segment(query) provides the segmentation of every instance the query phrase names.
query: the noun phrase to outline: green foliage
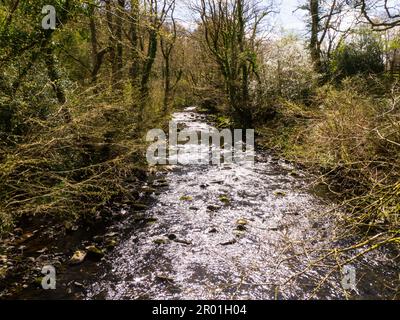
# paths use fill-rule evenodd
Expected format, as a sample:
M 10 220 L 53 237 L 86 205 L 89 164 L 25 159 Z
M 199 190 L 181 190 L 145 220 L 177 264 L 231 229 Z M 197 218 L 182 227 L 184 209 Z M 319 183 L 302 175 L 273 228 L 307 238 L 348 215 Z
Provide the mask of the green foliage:
M 110 66 L 107 62 L 109 51 L 105 51 L 104 62 L 96 84 L 92 83 L 92 32 L 88 27 L 87 7 L 81 0 L 29 1 L 19 1 L 15 11 L 11 10 L 12 1 L 0 2 L 0 93 L 0 234 L 8 228 L 22 215 L 49 215 L 67 219 L 89 217 L 99 214 L 104 206 L 117 196 L 130 200 L 137 183 L 125 181 L 138 181 L 134 175 L 143 176 L 145 144 L 142 139 L 143 131 L 138 130 L 138 109 L 131 107 L 137 97 L 133 94 L 129 79 L 125 79 L 121 91 L 115 93 L 111 90 L 113 78 Z M 148 126 L 159 127 L 162 120 L 159 111 L 162 99 L 157 94 L 160 86 L 156 83 L 146 103 L 150 106 L 140 124 L 141 130 L 146 130 Z M 58 25 L 55 31 L 42 30 L 41 22 L 43 15 L 41 11 L 44 5 L 52 5 L 56 7 Z M 108 29 L 103 27 L 101 17 L 97 12 L 96 19 L 98 50 L 106 49 L 109 38 Z
M 370 230 L 384 230 L 390 237 L 392 231 L 400 229 L 400 213 L 398 204 L 400 203 L 399 183 L 400 179 L 400 107 L 399 102 L 400 88 L 393 86 L 390 93 L 375 97 L 370 96 L 371 85 L 364 89 L 360 88 L 359 77 L 345 79 L 341 89 L 328 85 L 318 89 L 312 105 L 308 107 L 298 103 L 288 102 L 281 103 L 277 116 L 274 121 L 267 126 L 258 127 L 257 131 L 261 135 L 260 142 L 272 148 L 289 159 L 313 169 L 318 168 L 325 174 L 320 178 L 335 194 L 335 198 L 343 201 L 345 211 L 349 213 L 346 217 L 346 228 L 354 227 L 359 230 L 366 226 Z
M 363 75 L 378 75 L 383 73 L 385 69 L 383 57 L 383 46 L 379 38 L 375 35 L 364 31 L 353 36 L 349 42 L 344 42 L 336 49 L 330 62 L 330 71 L 335 79 L 340 80 L 346 77 L 362 74 Z
M 28 112 L 23 112 L 26 125 L 30 127 L 30 131 L 18 136 L 14 143 L 0 146 L 0 210 L 1 228 L 6 229 L 17 216 L 35 214 L 52 215 L 62 218 L 74 218 L 91 217 L 99 213 L 104 205 L 117 196 L 123 196 L 129 199 L 134 186 L 125 184 L 125 180 L 143 167 L 142 157 L 144 145 L 140 140 L 132 139 L 131 135 L 136 129 L 135 124 L 130 121 L 135 115 L 129 106 L 114 98 L 117 105 L 100 103 L 106 97 L 88 98 L 81 95 L 69 97 L 70 102 L 69 107 L 75 121 L 66 124 L 52 112 L 53 117 L 40 119 L 36 117 L 28 118 Z

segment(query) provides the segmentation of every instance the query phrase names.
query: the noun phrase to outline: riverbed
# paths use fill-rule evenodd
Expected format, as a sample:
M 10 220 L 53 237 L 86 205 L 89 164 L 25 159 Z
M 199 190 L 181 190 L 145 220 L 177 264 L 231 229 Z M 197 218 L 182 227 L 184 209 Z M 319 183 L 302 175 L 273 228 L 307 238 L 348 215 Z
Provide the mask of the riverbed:
M 135 228 L 129 219 L 122 221 L 114 229 L 127 235 L 101 266 L 95 281 L 88 282 L 85 294 L 86 299 L 297 299 L 390 298 L 393 293 L 386 280 L 396 276 L 396 267 L 389 263 L 390 253 L 382 250 L 368 254 L 353 263 L 349 269 L 356 273 L 349 278 L 354 283 L 346 287 L 346 275 L 340 262 L 346 258 L 332 255 L 325 259 L 320 258 L 335 247 L 346 246 L 335 223 L 340 214 L 334 204 L 316 195 L 310 188 L 315 177 L 265 152 L 256 152 L 254 166 L 247 166 L 242 163 L 222 165 L 198 165 L 190 164 L 170 166 L 168 170 L 158 173 L 147 190 L 163 183 L 164 189 L 160 194 L 153 194 L 153 203 L 144 213 L 147 223 Z M 187 130 L 198 131 L 211 129 L 205 116 L 197 113 L 194 107 L 174 114 L 173 121 Z M 179 148 L 186 148 L 183 143 Z

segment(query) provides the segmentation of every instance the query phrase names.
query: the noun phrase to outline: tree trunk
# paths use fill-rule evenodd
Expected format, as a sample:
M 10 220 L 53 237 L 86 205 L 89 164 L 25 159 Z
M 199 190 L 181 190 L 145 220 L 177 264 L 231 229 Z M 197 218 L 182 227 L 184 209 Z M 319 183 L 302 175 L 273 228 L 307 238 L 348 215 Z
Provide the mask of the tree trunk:
M 45 64 L 48 72 L 48 76 L 50 80 L 58 101 L 61 106 L 61 112 L 63 117 L 66 122 L 71 122 L 71 116 L 69 111 L 65 105 L 66 101 L 66 97 L 64 89 L 61 83 L 61 78 L 57 69 L 55 57 L 54 56 L 52 47 L 48 46 L 45 51 Z
M 320 49 L 320 45 L 318 35 L 320 30 L 319 29 L 320 17 L 319 15 L 320 11 L 319 4 L 319 0 L 310 0 L 310 4 L 311 26 L 311 35 L 310 44 L 311 58 L 316 72 L 321 73 L 322 71 L 322 66 Z
M 122 82 L 121 84 L 123 69 L 123 54 L 122 31 L 122 18 L 125 8 L 125 0 L 118 0 L 118 6 L 116 22 L 116 42 L 117 40 L 116 47 L 116 77 L 115 77 L 117 82 L 116 85 L 116 89 L 121 91 L 122 87 Z
M 171 97 L 171 87 L 170 68 L 170 55 L 166 55 L 164 61 L 165 65 L 164 68 L 164 93 L 163 110 L 165 114 L 168 111 L 170 103 Z
M 144 64 L 141 82 L 140 95 L 141 103 L 143 107 L 145 101 L 148 97 L 149 91 L 149 83 L 152 67 L 154 63 L 157 51 L 157 34 L 156 30 L 149 30 L 149 42 L 147 55 L 146 60 Z
M 133 107 L 136 108 L 138 107 L 137 98 L 138 98 L 136 94 L 140 84 L 139 77 L 140 79 L 139 43 L 139 0 L 131 0 L 131 20 L 132 18 L 131 27 L 131 38 L 132 52 L 131 57 L 132 61 L 131 63 L 130 74 L 131 84 L 133 96 Z
M 109 55 L 112 71 L 111 77 L 112 81 L 112 85 L 113 89 L 116 89 L 116 85 L 117 81 L 116 77 L 117 71 L 116 59 L 115 50 L 115 42 L 114 33 L 113 18 L 113 14 L 110 0 L 105 0 L 106 10 L 106 18 L 107 24 L 109 31 L 109 47 L 110 55 Z

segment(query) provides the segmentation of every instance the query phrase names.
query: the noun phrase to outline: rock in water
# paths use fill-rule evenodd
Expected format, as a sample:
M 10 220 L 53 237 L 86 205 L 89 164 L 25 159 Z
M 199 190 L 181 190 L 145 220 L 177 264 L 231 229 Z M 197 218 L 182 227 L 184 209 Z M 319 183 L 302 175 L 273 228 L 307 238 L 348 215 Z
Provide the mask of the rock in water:
M 286 196 L 286 192 L 279 190 L 280 191 L 275 191 L 274 194 L 276 197 L 284 197 Z
M 248 221 L 245 219 L 238 219 L 236 222 L 237 226 L 238 225 L 244 226 L 248 224 Z
M 92 259 L 99 260 L 104 256 L 104 252 L 96 246 L 93 245 L 91 246 L 86 247 L 88 257 Z
M 81 250 L 77 250 L 71 258 L 69 262 L 70 262 L 71 265 L 74 265 L 79 264 L 83 262 L 86 256 L 86 252 Z

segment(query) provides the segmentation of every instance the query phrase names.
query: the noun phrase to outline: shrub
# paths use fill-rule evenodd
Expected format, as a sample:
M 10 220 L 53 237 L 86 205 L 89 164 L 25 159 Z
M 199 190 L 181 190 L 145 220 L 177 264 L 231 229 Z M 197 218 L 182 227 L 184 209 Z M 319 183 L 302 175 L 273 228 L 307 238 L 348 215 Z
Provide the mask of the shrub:
M 111 103 L 99 102 L 107 99 L 103 97 L 92 97 L 85 91 L 81 94 L 70 97 L 68 106 L 73 117 L 71 122 L 64 122 L 55 112 L 44 121 L 36 117 L 26 118 L 23 123 L 31 129 L 22 136 L 12 136 L 18 138 L 12 143 L 0 145 L 0 231 L 6 230 L 16 218 L 25 215 L 46 215 L 65 219 L 88 218 L 98 214 L 103 206 L 116 196 L 130 197 L 133 191 L 127 182 L 133 180 L 136 172 L 145 166 L 142 158 L 144 145 L 140 138 L 132 139 L 136 128 L 132 120 L 136 118 L 129 104 L 116 100 Z
M 346 77 L 358 75 L 378 75 L 383 73 L 385 69 L 383 54 L 383 45 L 377 36 L 365 31 L 363 31 L 350 38 L 349 42 L 342 42 L 334 52 L 330 64 L 330 71 L 334 79 L 341 80 Z

